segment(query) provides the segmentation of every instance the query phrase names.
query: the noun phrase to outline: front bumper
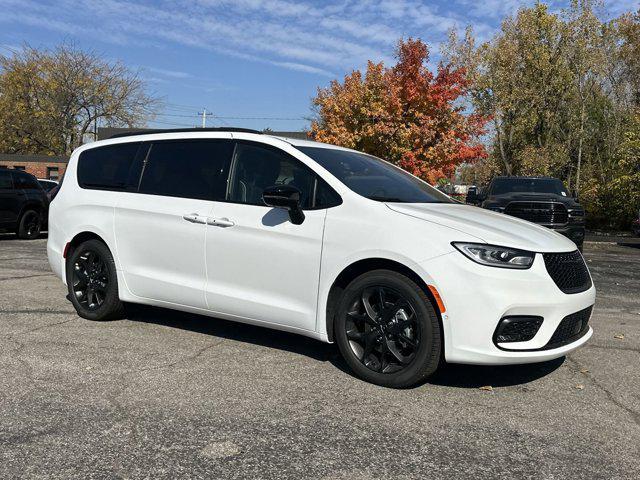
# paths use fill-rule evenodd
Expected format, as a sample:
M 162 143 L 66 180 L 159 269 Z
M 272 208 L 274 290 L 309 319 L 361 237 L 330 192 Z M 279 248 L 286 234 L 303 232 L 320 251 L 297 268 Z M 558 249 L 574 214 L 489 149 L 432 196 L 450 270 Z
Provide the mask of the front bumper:
M 526 270 L 515 270 L 483 266 L 475 263 L 456 251 L 422 263 L 421 268 L 426 272 L 430 283 L 437 288 L 444 302 L 446 313 L 442 315 L 445 343 L 445 360 L 454 363 L 483 364 L 490 365 L 531 363 L 549 360 L 563 356 L 585 343 L 592 336 L 592 329 L 575 341 L 554 349 L 544 349 L 564 317 L 594 305 L 595 299 L 595 287 L 577 294 L 565 294 L 556 285 L 547 272 L 542 255 L 537 253 L 532 267 Z M 493 341 L 493 336 L 501 317 L 520 315 L 544 317 L 542 324 L 534 337 L 530 341 L 512 343 L 497 345 Z

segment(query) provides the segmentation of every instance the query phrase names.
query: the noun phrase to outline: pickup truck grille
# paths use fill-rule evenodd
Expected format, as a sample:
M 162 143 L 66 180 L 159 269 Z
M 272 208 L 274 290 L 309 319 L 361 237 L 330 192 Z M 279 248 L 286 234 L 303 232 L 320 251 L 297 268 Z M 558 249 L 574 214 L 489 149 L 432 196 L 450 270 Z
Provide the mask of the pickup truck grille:
M 554 202 L 519 202 L 510 202 L 506 207 L 504 213 L 513 216 L 535 223 L 548 225 L 553 224 L 566 224 L 568 220 L 568 213 L 566 208 L 563 204 Z

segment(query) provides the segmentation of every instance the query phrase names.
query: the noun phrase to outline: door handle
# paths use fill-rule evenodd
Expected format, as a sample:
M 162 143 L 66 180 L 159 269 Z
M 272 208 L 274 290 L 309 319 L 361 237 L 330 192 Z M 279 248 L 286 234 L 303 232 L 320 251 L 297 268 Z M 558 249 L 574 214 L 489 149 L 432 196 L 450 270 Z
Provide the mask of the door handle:
M 216 226 L 225 228 L 234 226 L 235 224 L 234 222 L 225 217 L 219 218 L 208 217 L 206 221 L 207 225 Z
M 191 213 L 193 214 L 187 214 L 183 215 L 183 219 L 192 223 L 204 224 L 207 223 L 204 217 L 203 217 L 196 213 Z

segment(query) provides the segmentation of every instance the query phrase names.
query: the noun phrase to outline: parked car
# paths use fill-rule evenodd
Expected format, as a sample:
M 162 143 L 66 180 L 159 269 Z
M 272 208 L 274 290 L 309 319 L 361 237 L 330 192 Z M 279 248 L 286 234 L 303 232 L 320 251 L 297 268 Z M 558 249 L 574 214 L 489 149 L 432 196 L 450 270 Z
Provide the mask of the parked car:
M 34 176 L 22 171 L 4 168 L 0 167 L 0 231 L 11 231 L 16 233 L 20 239 L 36 239 L 46 224 L 49 201 L 45 192 Z
M 482 192 L 474 192 L 470 189 L 466 199 L 467 203 L 478 205 L 483 208 L 513 216 L 550 228 L 569 238 L 582 250 L 585 234 L 585 211 L 575 198 L 571 197 L 563 184 L 559 179 L 547 177 L 495 177 Z
M 40 184 L 47 193 L 48 193 L 54 188 L 58 185 L 58 182 L 54 180 L 44 179 L 37 179 Z
M 289 331 L 336 344 L 354 373 L 371 382 L 392 387 L 411 386 L 431 375 L 442 361 L 490 365 L 538 362 L 561 357 L 585 343 L 593 333 L 588 324 L 596 293 L 585 262 L 573 242 L 545 228 L 504 215 L 455 202 L 425 182 L 380 159 L 356 151 L 310 141 L 281 138 L 240 129 L 200 129 L 123 136 L 86 145 L 72 153 L 61 189 L 51 204 L 48 256 L 52 270 L 68 285 L 69 297 L 79 316 L 96 321 L 121 316 L 125 302 L 153 305 Z

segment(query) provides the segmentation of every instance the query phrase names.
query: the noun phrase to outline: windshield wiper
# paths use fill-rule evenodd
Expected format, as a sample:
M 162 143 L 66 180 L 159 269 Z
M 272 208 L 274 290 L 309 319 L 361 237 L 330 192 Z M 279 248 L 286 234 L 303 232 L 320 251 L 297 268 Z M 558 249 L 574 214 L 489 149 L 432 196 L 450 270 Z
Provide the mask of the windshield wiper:
M 405 201 L 399 198 L 393 197 L 372 196 L 370 196 L 366 198 L 368 198 L 372 200 L 384 202 L 399 202 L 406 203 Z

